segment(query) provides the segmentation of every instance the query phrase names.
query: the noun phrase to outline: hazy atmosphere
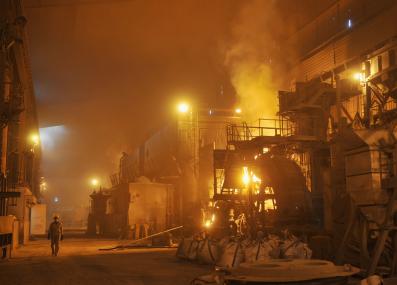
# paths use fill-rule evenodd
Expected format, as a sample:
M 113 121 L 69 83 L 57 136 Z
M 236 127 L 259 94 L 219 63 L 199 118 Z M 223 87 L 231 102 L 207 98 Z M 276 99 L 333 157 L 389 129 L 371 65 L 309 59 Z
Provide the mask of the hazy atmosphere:
M 30 284 L 233 285 L 243 284 L 397 285 L 397 0 L 0 0 L 0 285 Z
M 310 14 L 296 14 L 286 19 L 287 8 L 297 12 L 303 9 L 298 3 L 263 1 L 218 0 L 214 1 L 138 1 L 134 0 L 96 1 L 51 1 L 27 0 L 26 6 L 34 82 L 38 106 L 40 127 L 59 125 L 65 126 L 61 136 L 55 135 L 50 136 L 54 142 L 52 150 L 43 149 L 43 162 L 42 171 L 48 182 L 48 195 L 60 197 L 65 205 L 72 203 L 87 203 L 88 182 L 91 176 L 99 176 L 104 187 L 109 184 L 108 176 L 116 171 L 122 151 L 131 151 L 175 114 L 173 104 L 181 98 L 187 98 L 206 108 L 238 106 L 243 108 L 246 120 L 253 121 L 260 117 L 272 117 L 276 114 L 277 102 L 277 87 L 284 83 L 280 76 L 275 75 L 285 71 L 285 64 L 294 58 L 294 53 L 290 47 L 281 53 L 279 42 L 305 21 Z M 312 3 L 311 13 L 324 9 L 329 1 L 318 4 L 314 1 L 306 1 Z M 256 98 L 266 98 L 259 102 Z
M 146 137 L 175 115 L 173 105 L 178 97 L 192 98 L 205 106 L 224 106 L 232 102 L 234 96 L 223 60 L 223 52 L 230 30 L 231 24 L 243 2 L 226 1 L 85 1 L 81 4 L 69 4 L 75 1 L 58 1 L 60 5 L 52 5 L 53 1 L 27 1 L 27 10 L 34 81 L 39 112 L 40 127 L 63 125 L 65 129 L 60 138 L 54 137 L 55 144 L 52 150 L 43 149 L 43 175 L 47 177 L 50 193 L 64 199 L 64 203 L 87 203 L 90 177 L 99 175 L 103 184 L 108 185 L 108 175 L 116 171 L 122 151 L 130 151 Z

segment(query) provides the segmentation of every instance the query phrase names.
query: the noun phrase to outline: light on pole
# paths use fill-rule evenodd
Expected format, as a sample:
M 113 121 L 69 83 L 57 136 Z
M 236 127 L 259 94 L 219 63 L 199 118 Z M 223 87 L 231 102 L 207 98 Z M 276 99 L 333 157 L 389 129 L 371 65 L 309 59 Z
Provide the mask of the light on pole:
M 93 188 L 93 191 L 95 191 L 98 186 L 100 182 L 99 183 L 99 179 L 95 178 L 93 178 L 90 180 L 90 184 Z
M 34 133 L 35 134 L 31 134 L 29 138 L 28 137 L 31 147 L 31 149 L 30 149 L 33 154 L 35 149 L 39 144 L 40 142 L 40 136 L 38 134 Z
M 188 113 L 190 109 L 190 105 L 189 104 L 185 102 L 182 102 L 177 105 L 177 109 L 179 113 L 184 113 L 182 114 Z
M 92 179 L 91 180 L 91 185 L 95 187 L 99 184 L 99 180 L 95 178 L 94 178 Z

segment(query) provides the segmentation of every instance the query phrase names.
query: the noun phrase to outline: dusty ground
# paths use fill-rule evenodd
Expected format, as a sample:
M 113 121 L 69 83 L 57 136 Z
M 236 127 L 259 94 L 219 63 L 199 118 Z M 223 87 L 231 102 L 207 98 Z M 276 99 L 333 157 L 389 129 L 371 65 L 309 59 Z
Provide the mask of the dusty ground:
M 118 251 L 98 251 L 98 248 L 109 247 L 115 245 L 117 241 L 86 239 L 65 239 L 62 243 L 59 257 L 50 257 L 50 248 L 47 240 L 32 241 L 28 246 L 21 247 L 18 251 L 14 253 L 14 257 L 5 261 L 0 261 L 0 285 L 17 284 L 86 284 L 130 284 L 134 285 L 175 284 L 189 284 L 194 277 L 209 272 L 210 267 L 177 260 L 175 256 L 175 249 L 133 249 Z

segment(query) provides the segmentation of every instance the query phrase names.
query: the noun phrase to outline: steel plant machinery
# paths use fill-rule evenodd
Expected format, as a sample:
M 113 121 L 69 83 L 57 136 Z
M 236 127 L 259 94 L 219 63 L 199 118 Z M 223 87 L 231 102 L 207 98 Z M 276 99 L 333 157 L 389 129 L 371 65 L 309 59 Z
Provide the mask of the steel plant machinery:
M 214 187 L 213 204 L 203 224 L 214 230 L 229 228 L 233 233 L 254 234 L 260 230 L 269 230 L 279 228 L 297 228 L 302 231 L 308 227 L 329 236 L 331 241 L 331 258 L 338 263 L 345 262 L 358 265 L 370 274 L 383 270 L 392 275 L 397 271 L 396 198 L 397 150 L 397 63 L 396 58 L 397 40 L 386 42 L 378 48 L 356 57 L 306 82 L 296 83 L 295 90 L 286 92 L 279 91 L 279 120 L 260 120 L 256 126 L 240 125 L 229 125 L 227 129 L 227 149 L 214 151 Z
M 206 227 L 215 228 L 214 231 L 224 232 L 227 227 L 231 234 L 238 234 L 254 236 L 260 231 L 272 231 L 277 229 L 288 228 L 303 229 L 302 225 L 316 224 L 313 216 L 312 197 L 307 185 L 304 173 L 294 159 L 294 154 L 289 151 L 286 144 L 297 143 L 304 138 L 293 138 L 280 135 L 283 130 L 281 124 L 286 122 L 275 120 L 260 120 L 260 125 L 256 127 L 231 125 L 227 127 L 228 148 L 224 150 L 214 150 L 214 193 L 212 206 L 204 221 Z M 275 126 L 269 127 L 269 122 Z

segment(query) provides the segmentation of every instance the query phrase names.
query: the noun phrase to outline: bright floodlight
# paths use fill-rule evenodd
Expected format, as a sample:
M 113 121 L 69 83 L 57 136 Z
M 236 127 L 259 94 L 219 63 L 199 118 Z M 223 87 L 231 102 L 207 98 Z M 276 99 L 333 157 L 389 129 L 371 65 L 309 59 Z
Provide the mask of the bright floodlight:
M 40 138 L 38 134 L 33 134 L 30 136 L 30 140 L 34 145 L 38 145 L 40 140 Z
M 236 114 L 241 114 L 242 112 L 241 108 L 236 108 L 235 111 Z
M 364 81 L 364 74 L 360 72 L 355 73 L 353 74 L 353 78 L 358 81 Z
M 91 180 L 91 185 L 95 187 L 96 186 L 98 186 L 99 182 L 99 180 L 95 178 L 94 178 L 92 179 Z
M 179 103 L 177 107 L 178 111 L 178 112 L 183 113 L 187 113 L 189 110 L 190 109 L 189 104 L 188 104 L 184 102 L 180 103 Z

